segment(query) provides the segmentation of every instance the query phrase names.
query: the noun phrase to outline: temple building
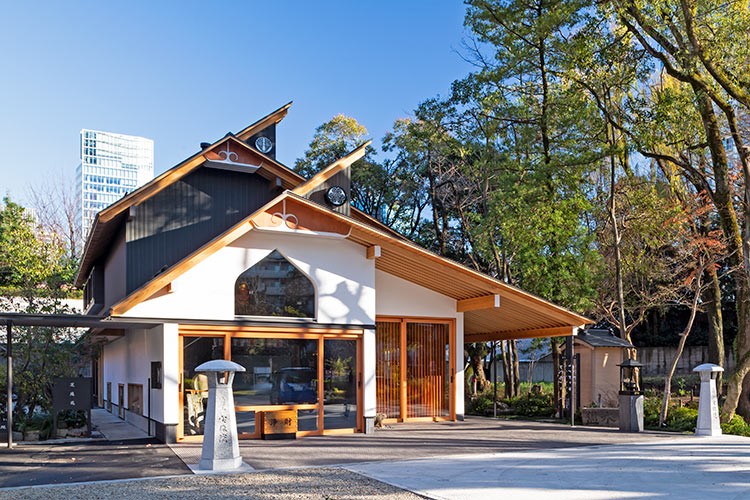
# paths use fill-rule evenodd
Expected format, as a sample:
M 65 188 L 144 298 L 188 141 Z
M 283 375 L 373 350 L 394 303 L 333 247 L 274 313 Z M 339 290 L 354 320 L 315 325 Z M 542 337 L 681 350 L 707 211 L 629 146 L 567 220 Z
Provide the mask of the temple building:
M 102 343 L 94 382 L 100 405 L 167 442 L 201 439 L 206 398 L 205 379 L 193 369 L 211 359 L 230 359 L 246 368 L 233 379 L 235 407 L 240 438 L 260 438 L 263 412 L 292 409 L 296 416 L 296 435 L 372 432 L 376 414 L 384 414 L 385 421 L 462 420 L 464 411 L 464 342 L 571 335 L 589 319 L 420 247 L 350 204 L 350 171 L 365 152 L 366 143 L 307 180 L 276 160 L 276 127 L 290 109 L 291 102 L 242 130 L 201 146 L 201 150 L 96 214 L 76 281 L 84 290 L 86 313 L 127 328 L 96 327 L 89 332 L 92 341 Z

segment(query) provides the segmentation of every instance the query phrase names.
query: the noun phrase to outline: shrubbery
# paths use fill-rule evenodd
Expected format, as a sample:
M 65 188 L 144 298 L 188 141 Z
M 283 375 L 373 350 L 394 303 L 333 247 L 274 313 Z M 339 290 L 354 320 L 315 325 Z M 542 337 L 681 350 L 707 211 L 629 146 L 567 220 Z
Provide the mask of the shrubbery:
M 660 428 L 658 424 L 662 401 L 661 397 L 645 397 L 644 406 L 644 427 L 652 429 L 656 429 L 675 432 L 694 432 L 696 427 L 698 411 L 697 406 L 697 401 L 692 402 L 685 406 L 681 407 L 672 404 L 668 410 L 665 425 Z M 750 427 L 741 416 L 735 415 L 729 423 L 721 423 L 723 433 L 750 437 Z
M 555 412 L 554 402 L 552 397 L 549 393 L 543 392 L 534 393 L 530 392 L 524 392 L 520 396 L 503 399 L 497 399 L 503 413 L 529 417 L 552 417 Z M 467 414 L 486 415 L 491 413 L 493 406 L 493 393 L 491 389 L 480 394 L 475 398 L 467 402 Z
M 541 393 L 527 393 L 515 398 L 510 398 L 505 401 L 514 411 L 514 414 L 531 417 L 551 417 L 556 413 L 552 396 L 548 394 L 540 392 Z

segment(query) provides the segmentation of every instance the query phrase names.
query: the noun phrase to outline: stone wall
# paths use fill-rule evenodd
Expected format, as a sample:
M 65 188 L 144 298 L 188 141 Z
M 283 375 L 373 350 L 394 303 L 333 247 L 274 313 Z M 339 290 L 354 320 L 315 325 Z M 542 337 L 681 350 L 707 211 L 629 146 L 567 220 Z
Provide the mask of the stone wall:
M 642 376 L 647 377 L 664 376 L 668 370 L 675 355 L 677 347 L 638 347 L 638 361 L 644 364 L 643 372 Z M 675 374 L 680 375 L 684 375 L 692 373 L 692 369 L 700 364 L 708 362 L 708 346 L 686 346 L 678 364 Z M 732 371 L 735 366 L 735 361 L 731 348 L 727 347 L 724 365 L 725 371 Z

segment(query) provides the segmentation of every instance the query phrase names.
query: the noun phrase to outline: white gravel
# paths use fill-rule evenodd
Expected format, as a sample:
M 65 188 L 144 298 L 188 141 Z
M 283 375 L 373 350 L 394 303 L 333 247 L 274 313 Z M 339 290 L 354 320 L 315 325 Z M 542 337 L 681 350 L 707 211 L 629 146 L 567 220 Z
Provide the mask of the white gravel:
M 425 498 L 350 471 L 336 468 L 306 468 L 299 469 L 224 475 L 194 475 L 169 478 L 111 482 L 8 490 L 0 490 L 0 499 L 21 499 L 26 500 L 49 499 L 79 500 L 98 499 L 116 500 L 145 499 L 210 499 L 314 500 L 340 500 L 377 499 L 414 500 Z

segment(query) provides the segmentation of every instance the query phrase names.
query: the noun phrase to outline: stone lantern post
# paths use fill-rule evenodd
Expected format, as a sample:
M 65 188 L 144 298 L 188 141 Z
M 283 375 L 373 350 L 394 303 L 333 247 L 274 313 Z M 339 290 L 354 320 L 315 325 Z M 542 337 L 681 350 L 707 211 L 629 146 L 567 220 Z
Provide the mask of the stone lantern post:
M 238 438 L 232 388 L 232 383 L 235 372 L 244 372 L 245 368 L 238 364 L 227 360 L 213 360 L 197 366 L 195 372 L 206 372 L 208 379 L 208 400 L 205 418 L 204 436 L 202 448 L 202 453 L 198 468 L 204 470 L 232 470 L 239 469 L 244 465 L 239 452 Z M 218 376 L 226 372 L 226 379 L 222 382 Z
M 642 364 L 632 359 L 629 359 L 618 365 L 620 370 L 619 414 L 619 425 L 620 431 L 627 432 L 643 432 L 644 426 L 644 397 L 641 390 L 641 385 L 639 379 L 639 374 Z
M 698 413 L 695 435 L 702 436 L 717 436 L 722 434 L 720 423 L 717 394 L 716 381 L 718 374 L 725 370 L 716 364 L 706 363 L 693 368 L 693 371 L 698 372 L 701 378 L 701 382 Z

